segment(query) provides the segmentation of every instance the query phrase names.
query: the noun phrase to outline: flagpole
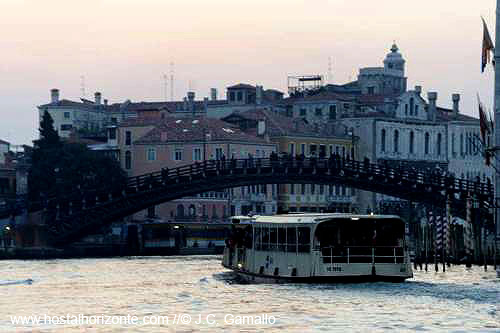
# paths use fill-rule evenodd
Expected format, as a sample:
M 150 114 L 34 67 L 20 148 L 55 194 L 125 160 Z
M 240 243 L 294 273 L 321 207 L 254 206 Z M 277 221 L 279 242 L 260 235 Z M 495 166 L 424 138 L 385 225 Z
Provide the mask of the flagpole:
M 494 160 L 495 167 L 498 171 L 500 167 L 500 160 L 498 157 L 497 153 L 500 147 L 500 70 L 496 70 L 500 64 L 500 0 L 497 0 L 496 17 L 495 49 L 494 53 L 495 65 L 494 101 L 494 122 L 495 126 L 494 130 L 495 140 L 495 153 L 496 157 Z M 495 171 L 494 189 L 495 193 L 495 204 L 494 202 L 495 212 L 496 238 L 495 247 L 495 259 L 497 249 L 500 242 L 500 214 L 498 211 L 498 206 L 500 202 L 500 175 Z M 500 277 L 500 267 L 497 266 L 497 277 Z

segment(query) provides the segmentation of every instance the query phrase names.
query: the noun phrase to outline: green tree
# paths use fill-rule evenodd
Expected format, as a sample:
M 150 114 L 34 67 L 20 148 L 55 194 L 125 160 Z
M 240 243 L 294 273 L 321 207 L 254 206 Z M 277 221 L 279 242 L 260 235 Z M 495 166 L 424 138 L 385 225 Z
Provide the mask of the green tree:
M 48 112 L 45 112 L 40 123 L 40 139 L 35 141 L 35 146 L 32 153 L 32 163 L 28 179 L 29 187 L 29 195 L 31 200 L 37 200 L 45 196 L 62 195 L 78 190 L 97 189 L 106 187 L 121 188 L 125 182 L 126 178 L 125 172 L 120 167 L 119 163 L 114 159 L 98 152 L 92 151 L 82 144 L 76 143 L 69 143 L 62 141 L 53 126 L 53 120 Z

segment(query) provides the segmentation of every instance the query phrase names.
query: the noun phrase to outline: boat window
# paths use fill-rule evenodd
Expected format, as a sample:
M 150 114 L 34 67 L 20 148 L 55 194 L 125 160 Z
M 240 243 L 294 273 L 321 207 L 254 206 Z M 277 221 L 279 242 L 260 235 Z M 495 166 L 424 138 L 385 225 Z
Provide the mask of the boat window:
M 261 230 L 260 226 L 256 226 L 254 229 L 254 248 L 257 250 L 261 250 Z
M 261 247 L 262 250 L 269 250 L 269 230 L 268 226 L 264 226 L 261 231 L 262 246 Z
M 287 252 L 291 252 L 295 253 L 297 252 L 297 248 L 296 239 L 297 239 L 296 234 L 296 228 L 294 227 L 288 227 L 286 228 L 287 238 Z
M 286 245 L 287 241 L 286 237 L 287 235 L 286 228 L 284 227 L 279 227 L 278 230 L 278 250 L 284 252 L 286 252 Z
M 299 227 L 297 231 L 298 237 L 298 252 L 310 252 L 310 228 L 308 227 Z
M 277 242 L 278 238 L 277 227 L 273 226 L 271 226 L 270 231 L 270 246 L 269 250 L 274 251 L 277 249 Z

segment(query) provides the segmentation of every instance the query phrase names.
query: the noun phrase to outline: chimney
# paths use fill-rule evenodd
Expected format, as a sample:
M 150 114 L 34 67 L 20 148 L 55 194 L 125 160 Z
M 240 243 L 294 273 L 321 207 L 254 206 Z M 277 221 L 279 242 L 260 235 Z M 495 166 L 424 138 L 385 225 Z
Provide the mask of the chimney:
M 417 85 L 416 87 L 415 85 L 415 92 L 419 95 L 420 95 L 422 91 L 422 87 Z
M 108 99 L 104 99 L 104 105 L 107 106 L 108 104 Z
M 459 110 L 460 94 L 452 94 L 453 108 L 453 113 L 454 115 L 458 115 L 459 114 Z
M 428 120 L 434 121 L 436 120 L 437 108 L 436 104 L 437 100 L 437 92 L 428 92 Z
M 101 93 L 99 92 L 95 92 L 94 97 L 95 95 L 95 103 L 96 105 L 100 105 L 101 103 Z
M 212 88 L 210 89 L 211 99 L 212 101 L 216 101 L 217 99 L 217 90 L 216 88 Z
M 207 111 L 208 107 L 209 98 L 208 97 L 204 97 L 204 108 L 205 112 Z
M 256 88 L 256 104 L 258 105 L 262 104 L 263 91 L 263 87 L 259 85 L 257 85 Z
M 262 136 L 266 134 L 266 123 L 265 119 L 261 119 L 263 120 L 259 120 L 258 123 L 257 132 L 258 136 Z
M 195 92 L 190 91 L 190 92 L 187 93 L 187 95 L 188 101 L 193 102 L 195 99 Z
M 59 90 L 57 89 L 51 89 L 51 103 L 57 103 L 59 100 Z

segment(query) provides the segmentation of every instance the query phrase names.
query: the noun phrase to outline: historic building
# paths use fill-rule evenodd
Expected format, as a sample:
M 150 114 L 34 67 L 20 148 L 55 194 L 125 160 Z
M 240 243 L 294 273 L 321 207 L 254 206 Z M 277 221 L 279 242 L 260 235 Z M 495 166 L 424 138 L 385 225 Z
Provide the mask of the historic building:
M 245 132 L 255 134 L 259 137 L 263 137 L 276 144 L 280 154 L 285 154 L 294 156 L 301 155 L 308 157 L 314 156 L 318 157 L 322 156 L 326 157 L 335 153 L 345 157 L 355 155 L 357 138 L 346 132 L 345 128 L 339 128 L 309 124 L 303 119 L 293 119 L 265 109 L 258 109 L 239 113 L 234 113 L 222 119 L 236 125 Z M 355 190 L 345 186 L 335 185 L 327 186 L 312 184 L 279 185 L 278 207 L 280 212 L 317 212 L 326 211 L 349 212 L 357 206 Z
M 163 168 L 174 168 L 199 162 L 210 161 L 235 158 L 246 158 L 250 155 L 254 158 L 270 157 L 271 152 L 276 151 L 276 145 L 260 137 L 246 133 L 228 123 L 215 119 L 203 117 L 186 117 L 178 118 L 169 116 L 164 118 L 139 118 L 123 122 L 116 130 L 116 144 L 119 148 L 121 165 L 128 172 L 129 176 L 135 176 L 151 172 L 159 171 Z M 250 214 L 272 214 L 277 212 L 277 185 L 263 185 L 234 188 L 218 192 L 211 192 L 202 194 L 195 197 L 185 198 L 166 203 L 135 216 L 141 219 L 154 216 L 161 218 L 165 221 L 222 221 L 231 215 Z

